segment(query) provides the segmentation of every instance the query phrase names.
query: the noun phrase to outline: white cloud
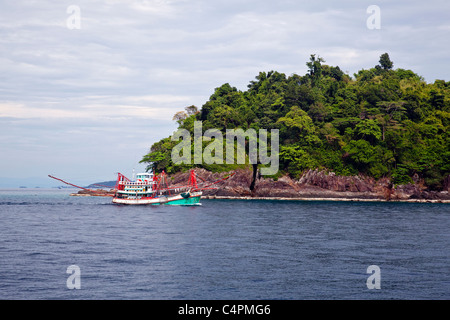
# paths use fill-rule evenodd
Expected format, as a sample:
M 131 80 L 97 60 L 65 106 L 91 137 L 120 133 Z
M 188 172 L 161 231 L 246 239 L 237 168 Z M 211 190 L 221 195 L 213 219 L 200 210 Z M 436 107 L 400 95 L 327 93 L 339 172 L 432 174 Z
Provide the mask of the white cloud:
M 8 118 L 29 119 L 99 119 L 97 120 L 118 118 L 121 119 L 137 119 L 170 120 L 175 112 L 181 110 L 192 101 L 192 97 L 182 96 L 158 95 L 147 95 L 145 96 L 134 96 L 117 98 L 113 96 L 106 96 L 92 97 L 83 104 L 76 105 L 77 101 L 63 101 L 48 103 L 46 105 L 38 104 L 29 105 L 12 101 L 0 103 L 0 117 Z

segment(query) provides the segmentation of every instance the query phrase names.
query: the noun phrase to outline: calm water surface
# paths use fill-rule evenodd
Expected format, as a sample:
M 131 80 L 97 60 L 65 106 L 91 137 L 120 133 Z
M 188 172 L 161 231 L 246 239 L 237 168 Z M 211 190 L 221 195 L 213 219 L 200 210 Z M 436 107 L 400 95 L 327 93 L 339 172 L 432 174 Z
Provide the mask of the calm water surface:
M 110 204 L 111 198 L 91 197 L 70 197 L 68 190 L 23 189 L 19 190 L 0 190 L 0 299 L 450 299 L 450 204 L 309 202 L 202 200 L 202 207 L 155 206 L 121 206 Z M 81 290 L 67 289 L 67 268 L 73 264 L 80 268 Z M 366 284 L 369 275 L 366 268 L 371 265 L 379 265 L 381 289 L 369 290 Z

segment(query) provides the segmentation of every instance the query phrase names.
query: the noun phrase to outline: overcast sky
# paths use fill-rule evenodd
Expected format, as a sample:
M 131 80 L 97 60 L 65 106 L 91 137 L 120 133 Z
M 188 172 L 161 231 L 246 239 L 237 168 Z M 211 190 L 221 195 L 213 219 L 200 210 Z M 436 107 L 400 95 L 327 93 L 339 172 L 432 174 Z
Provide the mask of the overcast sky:
M 431 83 L 440 78 L 449 81 L 450 25 L 450 1 L 441 0 L 420 1 L 412 0 L 397 1 L 333 0 L 319 1 L 227 0 L 72 0 L 68 1 L 22 0 L 1 0 L 0 5 L 0 176 L 5 187 L 6 178 L 42 179 L 56 185 L 46 175 L 51 174 L 79 184 L 115 179 L 117 171 L 131 176 L 132 170 L 141 171 L 145 166 L 137 164 L 153 143 L 173 133 L 177 125 L 172 119 L 173 114 L 191 105 L 202 107 L 217 86 L 228 83 L 243 91 L 260 71 L 275 70 L 290 75 L 294 73 L 304 75 L 310 54 L 319 54 L 329 65 L 338 66 L 350 75 L 361 69 L 367 69 L 377 65 L 381 53 L 388 52 L 396 68 L 412 69 Z M 380 10 L 379 30 L 368 28 L 367 21 L 374 22 L 372 12 L 367 12 L 369 5 L 377 5 Z

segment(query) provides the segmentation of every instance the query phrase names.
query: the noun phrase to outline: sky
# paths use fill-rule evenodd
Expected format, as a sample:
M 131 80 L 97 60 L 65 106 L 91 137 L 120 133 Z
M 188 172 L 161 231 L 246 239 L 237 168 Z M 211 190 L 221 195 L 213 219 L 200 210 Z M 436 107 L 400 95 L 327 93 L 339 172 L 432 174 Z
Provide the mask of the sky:
M 339 67 L 351 76 L 359 70 L 374 67 L 383 53 L 388 52 L 395 68 L 411 69 L 430 83 L 438 79 L 449 81 L 450 23 L 450 2 L 445 0 L 418 1 L 414 0 L 383 1 L 379 0 L 326 0 L 310 1 L 288 0 L 274 1 L 270 0 L 88 0 L 51 1 L 41 0 L 0 0 L 0 187 L 37 186 L 55 186 L 61 183 L 48 178 L 48 174 L 82 185 L 94 182 L 115 180 L 117 171 L 129 176 L 146 168 L 139 162 L 153 143 L 172 134 L 178 128 L 172 117 L 187 106 L 194 105 L 200 109 L 217 87 L 227 83 L 242 91 L 262 71 L 277 71 L 290 75 L 307 73 L 306 63 L 311 54 L 318 54 L 329 65 Z

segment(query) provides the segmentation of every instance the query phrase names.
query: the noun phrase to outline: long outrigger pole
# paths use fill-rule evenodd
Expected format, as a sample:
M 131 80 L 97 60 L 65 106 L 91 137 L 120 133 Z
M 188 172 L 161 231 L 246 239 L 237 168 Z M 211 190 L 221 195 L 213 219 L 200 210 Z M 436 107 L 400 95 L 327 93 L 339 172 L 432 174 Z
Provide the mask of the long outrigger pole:
M 76 185 L 65 181 L 59 178 L 58 178 L 51 175 L 47 175 L 51 178 L 59 181 L 65 184 L 81 189 L 91 192 L 102 194 L 104 194 L 106 193 L 101 191 L 95 190 L 93 190 L 79 186 Z

